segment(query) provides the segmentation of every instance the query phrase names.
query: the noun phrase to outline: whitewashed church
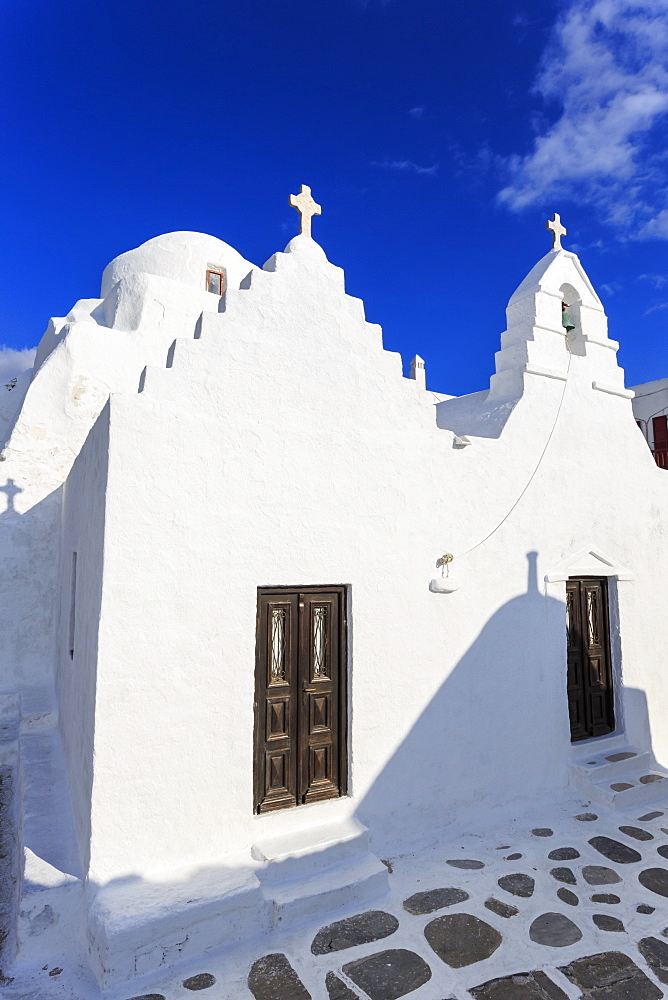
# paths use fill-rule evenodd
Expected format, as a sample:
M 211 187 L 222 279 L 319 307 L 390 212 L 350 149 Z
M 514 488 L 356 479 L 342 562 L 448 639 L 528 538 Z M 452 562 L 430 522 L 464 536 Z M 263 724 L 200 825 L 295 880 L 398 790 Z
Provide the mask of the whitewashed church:
M 489 387 L 460 398 L 428 391 L 421 357 L 405 379 L 400 356 L 383 350 L 381 328 L 366 321 L 363 302 L 346 294 L 344 275 L 311 236 L 311 216 L 320 210 L 305 187 L 293 201 L 301 216 L 301 233 L 259 268 L 218 238 L 184 231 L 157 237 L 111 261 L 102 276 L 100 298 L 79 300 L 65 318 L 52 319 L 39 345 L 34 369 L 0 390 L 1 614 L 2 969 L 45 962 L 76 946 L 105 990 L 172 963 L 254 938 L 269 941 L 275 927 L 384 898 L 388 857 L 447 834 L 450 823 L 473 812 L 592 784 L 587 794 L 649 801 L 658 785 L 629 776 L 624 788 L 598 787 L 581 763 L 603 749 L 623 746 L 668 762 L 668 474 L 656 464 L 634 414 L 600 300 L 576 255 L 562 247 L 558 215 L 551 223 L 553 246 L 513 291 Z

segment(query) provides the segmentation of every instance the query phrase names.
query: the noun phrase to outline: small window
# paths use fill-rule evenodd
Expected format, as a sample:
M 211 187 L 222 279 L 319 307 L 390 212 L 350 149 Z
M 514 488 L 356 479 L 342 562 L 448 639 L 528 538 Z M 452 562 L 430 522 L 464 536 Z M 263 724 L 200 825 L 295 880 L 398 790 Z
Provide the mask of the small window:
M 68 636 L 68 645 L 70 658 L 74 660 L 75 644 L 76 616 L 76 598 L 77 576 L 77 553 L 73 551 L 72 556 L 70 587 L 70 610 Z
M 206 273 L 206 290 L 219 296 L 223 294 L 225 290 L 224 272 L 213 270 L 208 269 Z

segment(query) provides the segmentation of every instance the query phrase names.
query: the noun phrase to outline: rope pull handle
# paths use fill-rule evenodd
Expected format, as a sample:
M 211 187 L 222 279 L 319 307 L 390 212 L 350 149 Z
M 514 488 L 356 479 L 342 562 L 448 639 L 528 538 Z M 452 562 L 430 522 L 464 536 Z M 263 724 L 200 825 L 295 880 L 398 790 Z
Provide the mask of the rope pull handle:
M 449 575 L 449 564 L 453 561 L 454 557 L 452 553 L 444 553 L 437 561 L 436 566 L 442 568 L 442 575 L 444 576 Z

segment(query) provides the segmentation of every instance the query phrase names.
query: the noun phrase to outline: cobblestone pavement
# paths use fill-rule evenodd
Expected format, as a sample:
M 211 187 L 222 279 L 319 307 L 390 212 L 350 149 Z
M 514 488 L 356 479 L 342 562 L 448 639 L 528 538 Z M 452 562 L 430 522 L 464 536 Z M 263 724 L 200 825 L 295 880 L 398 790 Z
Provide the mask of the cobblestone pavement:
M 193 967 L 175 967 L 150 981 L 104 995 L 111 1000 L 186 1000 L 196 992 L 208 1000 L 395 1000 L 408 995 L 412 1000 L 570 1000 L 657 1000 L 668 987 L 668 803 L 629 815 L 588 806 L 553 810 L 539 824 L 518 820 L 497 825 L 495 832 L 452 836 L 444 847 L 388 860 L 391 892 L 363 910 L 336 914 L 334 919 L 276 934 L 271 947 L 208 955 Z M 98 996 L 92 987 L 85 988 L 63 958 L 63 972 L 44 969 L 42 982 L 6 984 L 7 1000 L 60 997 L 91 1000 Z

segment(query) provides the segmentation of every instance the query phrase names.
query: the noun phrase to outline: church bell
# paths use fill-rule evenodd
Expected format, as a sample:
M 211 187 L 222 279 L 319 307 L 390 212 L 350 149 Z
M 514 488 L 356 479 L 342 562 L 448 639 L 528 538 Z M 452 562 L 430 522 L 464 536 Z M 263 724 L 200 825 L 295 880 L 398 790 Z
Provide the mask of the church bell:
M 568 311 L 570 307 L 564 302 L 562 302 L 562 325 L 568 333 L 575 328 L 575 324 L 571 315 Z

